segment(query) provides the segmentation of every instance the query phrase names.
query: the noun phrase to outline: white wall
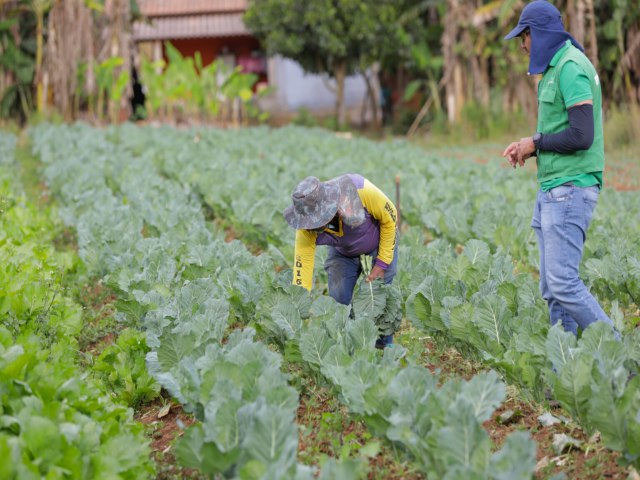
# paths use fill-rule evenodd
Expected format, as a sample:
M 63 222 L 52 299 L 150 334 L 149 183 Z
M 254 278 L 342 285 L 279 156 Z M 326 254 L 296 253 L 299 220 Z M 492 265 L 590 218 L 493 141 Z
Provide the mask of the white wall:
M 313 111 L 329 110 L 335 108 L 335 94 L 327 88 L 320 75 L 306 74 L 297 62 L 278 56 L 270 58 L 268 62 L 268 68 L 269 84 L 275 88 L 274 101 L 276 109 L 294 112 L 303 107 Z M 361 106 L 366 94 L 366 84 L 360 75 L 347 77 L 345 84 L 345 108 Z M 332 85 L 336 83 L 331 80 L 327 80 Z

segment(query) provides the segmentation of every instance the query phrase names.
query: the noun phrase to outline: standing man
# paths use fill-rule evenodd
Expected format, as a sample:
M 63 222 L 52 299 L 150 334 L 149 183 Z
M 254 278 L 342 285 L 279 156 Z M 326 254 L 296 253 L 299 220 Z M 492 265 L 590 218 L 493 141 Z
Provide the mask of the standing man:
M 365 281 L 369 282 L 382 277 L 385 283 L 391 283 L 397 271 L 397 213 L 394 205 L 383 192 L 361 175 L 346 174 L 324 182 L 313 176 L 307 177 L 292 192 L 292 205 L 284 209 L 284 216 L 289 225 L 296 229 L 295 252 L 295 263 L 293 273 L 293 284 L 303 287 L 310 291 L 312 287 L 315 251 L 316 245 L 328 245 L 329 250 L 325 265 L 328 276 L 328 287 L 330 296 L 343 305 L 351 304 L 355 284 L 362 271 L 359 255 L 366 254 L 376 259 Z M 381 335 L 375 344 L 378 349 L 393 344 L 393 335 Z
M 522 166 L 529 157 L 537 156 L 537 177 L 540 184 L 531 225 L 537 234 L 540 254 L 540 292 L 548 304 L 551 323 L 561 322 L 564 329 L 577 335 L 578 326 L 583 330 L 596 321 L 612 322 L 578 276 L 587 231 L 603 184 L 604 151 L 600 81 L 594 67 L 585 55 L 583 47 L 564 29 L 560 12 L 546 0 L 535 0 L 525 7 L 515 28 L 506 36 L 505 40 L 520 36 L 523 50 L 530 56 L 528 74 L 543 74 L 538 87 L 538 117 L 536 133 L 509 145 L 503 153 L 513 167 Z

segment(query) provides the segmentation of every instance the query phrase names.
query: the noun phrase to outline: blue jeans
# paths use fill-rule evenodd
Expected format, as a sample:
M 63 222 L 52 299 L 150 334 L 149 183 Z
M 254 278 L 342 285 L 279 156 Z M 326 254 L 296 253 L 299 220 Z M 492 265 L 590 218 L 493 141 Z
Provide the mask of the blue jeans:
M 328 287 L 330 296 L 335 299 L 339 304 L 350 305 L 352 298 L 354 289 L 357 281 L 362 271 L 359 257 L 348 257 L 341 254 L 333 247 L 329 247 L 329 251 L 325 263 L 324 267 L 328 275 Z M 398 246 L 396 245 L 392 262 L 385 271 L 384 278 L 384 283 L 389 284 L 392 282 L 397 272 Z M 393 335 L 380 335 L 376 342 L 376 348 L 382 348 L 393 345 Z M 377 256 L 377 249 L 369 253 L 374 263 Z
M 324 267 L 328 275 L 328 287 L 330 296 L 340 303 L 346 305 L 350 305 L 352 298 L 354 289 L 357 281 L 362 271 L 359 257 L 348 257 L 341 254 L 333 247 L 329 247 L 328 253 Z M 390 284 L 397 273 L 398 248 L 396 244 L 393 261 L 385 271 L 384 278 L 384 283 Z M 377 255 L 377 249 L 369 253 L 374 262 Z
M 614 325 L 588 290 L 579 277 L 579 268 L 583 253 L 583 247 L 588 229 L 599 195 L 599 186 L 581 188 L 571 185 L 562 185 L 545 192 L 539 190 L 531 225 L 538 238 L 540 258 L 540 289 L 542 296 L 548 305 L 551 324 L 553 325 L 560 321 L 565 331 L 577 334 L 578 326 L 583 330 L 598 320 Z

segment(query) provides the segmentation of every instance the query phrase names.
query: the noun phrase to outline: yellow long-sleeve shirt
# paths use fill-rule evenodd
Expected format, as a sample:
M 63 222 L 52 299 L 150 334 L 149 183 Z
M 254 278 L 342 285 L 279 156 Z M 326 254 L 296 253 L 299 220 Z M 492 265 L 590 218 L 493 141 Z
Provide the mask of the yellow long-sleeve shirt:
M 321 233 L 308 230 L 296 230 L 293 283 L 311 291 L 312 285 L 316 244 L 334 246 L 342 255 L 354 257 L 377 250 L 376 264 L 385 270 L 393 260 L 397 233 L 397 211 L 395 206 L 383 192 L 362 176 L 354 174 L 348 174 L 330 180 L 341 187 L 341 199 L 338 207 L 339 225 L 337 230 L 324 229 Z

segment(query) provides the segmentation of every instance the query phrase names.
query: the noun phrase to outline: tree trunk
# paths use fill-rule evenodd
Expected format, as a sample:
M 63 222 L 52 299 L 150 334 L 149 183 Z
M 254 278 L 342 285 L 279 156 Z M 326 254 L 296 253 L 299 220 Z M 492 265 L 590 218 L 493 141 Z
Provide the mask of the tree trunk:
M 380 95 L 378 89 L 375 88 L 374 83 L 376 81 L 369 77 L 366 73 L 361 73 L 365 82 L 367 93 L 364 104 L 368 102 L 372 113 L 371 112 L 372 117 L 371 124 L 375 129 L 379 129 L 381 124 L 379 120 L 379 97 Z M 377 76 L 377 70 L 376 66 L 372 66 L 370 69 L 372 76 Z M 362 123 L 365 123 L 364 112 L 366 112 L 366 107 L 363 107 Z
M 342 128 L 345 124 L 344 92 L 346 73 L 346 63 L 344 60 L 338 62 L 334 70 L 334 74 L 336 81 L 336 105 L 335 109 L 336 127 L 338 129 Z
M 459 100 L 457 96 L 459 93 L 459 86 L 455 81 L 456 76 L 460 79 L 459 75 L 454 75 L 455 70 L 460 73 L 457 56 L 454 50 L 456 44 L 458 29 L 456 15 L 457 17 L 458 0 L 447 0 L 447 6 L 444 21 L 444 29 L 442 37 L 442 46 L 444 65 L 444 71 L 443 76 L 445 87 L 445 99 L 449 123 L 452 124 L 458 120 Z
M 73 99 L 77 92 L 78 67 L 81 62 L 87 62 L 94 56 L 93 45 L 93 16 L 82 0 L 56 0 L 51 9 L 48 19 L 48 36 L 44 56 L 44 67 L 47 71 L 54 104 L 66 120 L 72 120 L 75 116 Z
M 131 112 L 129 99 L 132 93 L 131 81 L 128 83 L 119 100 L 114 97 L 114 89 L 117 79 L 123 71 L 130 75 L 132 54 L 131 11 L 129 0 L 106 0 L 104 12 L 106 21 L 102 29 L 102 37 L 104 44 L 98 58 L 103 61 L 111 57 L 119 57 L 123 59 L 122 66 L 114 69 L 110 91 L 108 97 L 108 108 L 110 120 L 113 124 L 119 120 L 121 112 L 125 112 L 125 117 L 130 117 Z
M 598 69 L 598 45 L 596 27 L 596 20 L 593 0 L 585 0 L 586 16 L 589 22 L 588 37 L 589 39 L 587 53 L 588 56 L 592 62 L 596 70 Z
M 375 62 L 371 68 L 372 76 L 369 80 L 371 84 L 370 88 L 372 93 L 370 99 L 373 118 L 373 125 L 376 130 L 380 129 L 382 125 L 382 118 L 381 105 L 380 103 L 382 94 L 379 76 L 380 66 L 378 62 Z
M 627 49 L 621 60 L 621 67 L 630 71 L 635 72 L 636 77 L 640 75 L 640 25 L 631 28 L 627 31 L 626 38 Z M 636 80 L 636 84 L 635 89 L 632 85 L 629 90 L 629 97 L 632 104 L 638 104 L 640 101 L 640 81 Z
M 366 115 L 368 108 L 369 102 L 369 98 L 371 94 L 370 90 L 368 86 L 368 81 L 366 73 L 362 73 L 363 78 L 367 87 L 365 93 L 364 97 L 362 101 L 360 115 L 360 127 L 363 128 L 366 126 Z
M 568 0 L 565 11 L 568 21 L 567 29 L 577 41 L 584 45 L 585 43 L 586 20 L 585 13 L 585 0 Z
M 44 7 L 41 2 L 36 2 L 34 5 L 36 17 L 36 47 L 35 70 L 34 79 L 36 83 L 36 99 L 37 111 L 41 114 L 44 110 L 44 99 L 43 76 L 42 68 L 43 60 L 43 48 L 44 26 Z
M 479 56 L 474 54 L 474 42 L 468 30 L 463 33 L 463 41 L 466 51 L 470 52 L 470 56 L 469 61 L 471 69 L 471 75 L 466 75 L 466 81 L 470 83 L 472 87 L 473 98 L 476 103 L 485 107 L 489 107 L 490 93 L 490 88 L 486 60 L 482 58 L 482 52 Z M 484 34 L 482 28 L 478 33 L 481 38 Z
M 464 77 L 462 64 L 458 61 L 455 62 L 453 73 L 454 111 L 453 116 L 454 122 L 460 120 L 462 112 L 466 99 Z

